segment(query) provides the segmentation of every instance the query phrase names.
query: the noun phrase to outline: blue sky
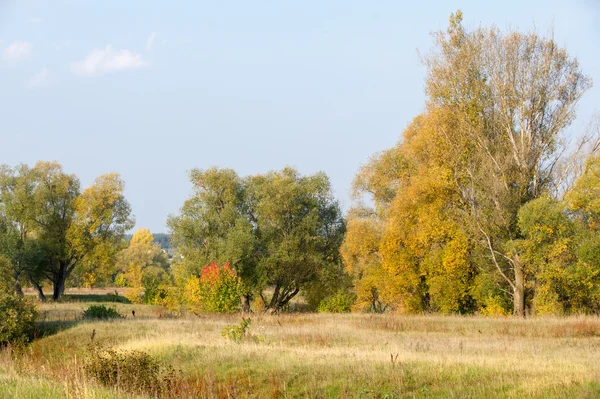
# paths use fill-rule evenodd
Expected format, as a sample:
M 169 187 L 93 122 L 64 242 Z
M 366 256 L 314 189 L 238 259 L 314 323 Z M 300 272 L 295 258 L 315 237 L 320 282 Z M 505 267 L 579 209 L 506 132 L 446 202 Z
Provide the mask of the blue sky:
M 423 109 L 424 70 L 416 52 L 431 49 L 431 31 L 445 29 L 450 12 L 462 9 L 466 27 L 494 24 L 501 28 L 547 31 L 553 25 L 557 42 L 579 58 L 582 68 L 596 83 L 579 105 L 579 119 L 571 126 L 572 135 L 580 132 L 600 106 L 600 0 L 549 1 L 434 1 L 412 2 L 388 1 L 212 1 L 166 2 L 162 1 L 0 0 L 0 162 L 12 165 L 47 160 L 60 161 L 67 172 L 77 174 L 85 187 L 102 173 L 118 171 L 125 180 L 138 227 L 148 227 L 155 232 L 164 232 L 167 215 L 176 212 L 192 190 L 186 174 L 190 168 L 231 167 L 244 176 L 293 165 L 306 174 L 322 170 L 330 176 L 337 197 L 347 208 L 351 181 L 360 165 L 373 153 L 393 145 L 411 119 Z

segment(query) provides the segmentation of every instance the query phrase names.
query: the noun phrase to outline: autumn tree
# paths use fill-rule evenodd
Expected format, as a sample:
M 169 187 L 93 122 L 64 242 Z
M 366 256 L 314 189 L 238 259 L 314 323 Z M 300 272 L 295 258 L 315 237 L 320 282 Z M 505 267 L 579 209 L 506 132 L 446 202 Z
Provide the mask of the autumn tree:
M 347 229 L 341 249 L 341 253 L 346 270 L 353 278 L 358 301 L 356 305 L 360 309 L 366 309 L 376 312 L 383 312 L 397 300 L 396 290 L 392 283 L 393 279 L 381 269 L 382 259 L 380 248 L 389 208 L 398 191 L 400 181 L 407 171 L 407 162 L 399 145 L 371 157 L 368 163 L 361 167 L 353 182 L 352 189 L 352 197 L 355 201 L 355 205 L 347 213 Z
M 220 267 L 214 263 L 201 268 L 200 277 L 190 276 L 187 280 L 183 289 L 183 297 L 186 307 L 194 313 L 202 312 L 231 313 L 238 311 L 240 306 L 240 293 L 241 283 L 240 279 L 227 263 Z
M 436 310 L 446 312 L 464 312 L 493 309 L 501 312 L 506 298 L 512 302 L 514 315 L 524 316 L 527 305 L 532 309 L 534 298 L 542 283 L 540 272 L 552 270 L 539 263 L 528 245 L 535 241 L 531 225 L 519 221 L 539 205 L 538 199 L 555 196 L 554 201 L 560 204 L 559 191 L 566 169 L 564 139 L 565 130 L 575 118 L 575 105 L 592 83 L 581 71 L 577 62 L 551 40 L 534 33 L 503 33 L 494 27 L 467 31 L 462 25 L 462 13 L 451 15 L 449 29 L 435 34 L 435 48 L 423 59 L 427 69 L 426 88 L 427 100 L 424 112 L 415 118 L 405 131 L 399 145 L 387 151 L 401 161 L 388 168 L 383 157 L 361 169 L 357 178 L 363 191 L 371 195 L 375 207 L 356 207 L 351 210 L 348 233 L 342 250 L 347 267 L 352 270 L 369 263 L 378 272 L 371 274 L 393 285 L 390 299 L 397 307 L 409 311 Z M 554 253 L 563 235 L 562 228 L 554 227 L 546 249 Z M 593 221 L 593 215 L 580 212 L 578 217 Z M 559 219 L 568 224 L 575 214 Z M 546 225 L 550 220 L 535 222 L 533 226 Z M 357 289 L 362 280 L 358 274 Z
M 116 267 L 118 271 L 116 281 L 122 281 L 125 286 L 129 287 L 127 297 L 133 302 L 138 303 L 142 302 L 151 303 L 156 303 L 165 292 L 166 287 L 171 285 L 171 279 L 168 260 L 165 254 L 158 243 L 153 243 L 153 236 L 147 228 L 139 228 L 133 236 L 127 248 L 122 250 L 118 255 Z
M 460 155 L 465 159 L 461 175 L 454 181 L 468 207 L 475 233 L 488 249 L 488 255 L 496 270 L 511 289 L 515 315 L 524 316 L 527 297 L 525 290 L 526 280 L 532 275 L 524 266 L 515 241 L 521 237 L 517 222 L 519 209 L 526 203 L 543 195 L 549 190 L 555 177 L 554 169 L 561 156 L 561 136 L 575 117 L 575 105 L 592 83 L 581 71 L 578 62 L 552 40 L 533 33 L 524 34 L 516 32 L 504 34 L 494 27 L 488 29 L 480 28 L 468 33 L 462 26 L 462 14 L 458 12 L 451 16 L 449 30 L 436 34 L 436 50 L 425 59 L 428 72 L 426 83 L 428 98 L 428 108 L 446 110 L 456 117 L 455 128 L 447 132 L 447 148 L 461 147 L 466 141 L 475 145 Z

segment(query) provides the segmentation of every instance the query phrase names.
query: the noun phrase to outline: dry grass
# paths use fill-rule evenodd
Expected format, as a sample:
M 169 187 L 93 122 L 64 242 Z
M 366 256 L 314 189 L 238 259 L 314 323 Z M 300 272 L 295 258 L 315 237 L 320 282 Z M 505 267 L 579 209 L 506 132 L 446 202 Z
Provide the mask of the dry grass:
M 137 305 L 117 304 L 118 310 L 128 314 L 133 307 L 139 317 L 107 322 L 79 322 L 60 332 L 36 341 L 21 357 L 2 353 L 0 363 L 0 396 L 18 397 L 5 387 L 26 375 L 58 389 L 63 397 L 103 397 L 107 391 L 93 386 L 81 373 L 81 359 L 93 329 L 99 342 L 121 349 L 139 349 L 147 351 L 165 364 L 180 370 L 186 384 L 195 390 L 179 392 L 178 397 L 382 397 L 599 397 L 600 388 L 600 319 L 595 317 L 549 318 L 527 320 L 432 316 L 295 314 L 275 316 L 254 315 L 249 333 L 260 338 L 236 344 L 223 338 L 220 333 L 226 325 L 240 322 L 241 316 L 208 315 L 178 319 L 166 319 L 162 308 Z M 47 320 L 61 320 L 66 323 L 89 303 L 44 304 L 41 309 Z M 25 387 L 32 385 L 31 381 L 19 385 Z

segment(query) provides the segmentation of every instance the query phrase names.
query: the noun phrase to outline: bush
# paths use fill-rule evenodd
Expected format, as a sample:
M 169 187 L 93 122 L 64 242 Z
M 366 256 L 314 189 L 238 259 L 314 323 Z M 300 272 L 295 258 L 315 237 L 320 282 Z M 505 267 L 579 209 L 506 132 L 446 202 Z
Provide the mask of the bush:
M 123 318 L 123 316 L 118 313 L 115 307 L 108 307 L 104 305 L 90 305 L 84 312 L 84 318 L 91 319 L 104 319 Z
M 20 297 L 14 294 L 0 293 L 0 345 L 28 343 L 33 338 L 35 330 L 35 324 L 38 314 L 36 306 L 31 300 Z
M 213 264 L 206 266 L 202 269 L 200 277 L 190 277 L 187 281 L 183 291 L 183 297 L 187 306 L 191 311 L 200 312 L 232 313 L 238 311 L 240 307 L 240 303 L 241 285 L 240 280 L 236 274 L 230 267 L 227 262 L 223 267 Z
M 171 390 L 175 380 L 175 371 L 170 367 L 164 367 L 144 351 L 119 351 L 109 348 L 105 348 L 98 344 L 91 343 L 88 347 L 84 363 L 84 370 L 87 376 L 106 386 L 133 393 L 148 394 L 154 397 L 159 397 Z
M 322 301 L 319 305 L 318 310 L 319 312 L 338 313 L 347 313 L 351 312 L 352 307 L 356 299 L 356 295 L 345 291 L 341 290 L 334 295 Z
M 243 318 L 240 325 L 229 325 L 224 328 L 221 333 L 223 337 L 227 338 L 237 343 L 241 343 L 242 339 L 246 336 L 251 320 L 250 318 Z

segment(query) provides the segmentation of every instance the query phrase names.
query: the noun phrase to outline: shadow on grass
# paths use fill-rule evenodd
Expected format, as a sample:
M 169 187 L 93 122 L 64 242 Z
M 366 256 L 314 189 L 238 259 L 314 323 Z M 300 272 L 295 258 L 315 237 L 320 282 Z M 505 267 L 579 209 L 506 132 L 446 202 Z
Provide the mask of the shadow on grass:
M 61 299 L 62 302 L 101 302 L 118 303 L 127 304 L 132 303 L 126 297 L 116 294 L 112 294 L 72 294 L 64 295 Z
M 73 327 L 80 323 L 83 319 L 75 319 L 73 320 L 45 321 L 39 321 L 36 326 L 34 334 L 35 339 L 38 339 L 54 335 L 62 331 L 64 331 Z

